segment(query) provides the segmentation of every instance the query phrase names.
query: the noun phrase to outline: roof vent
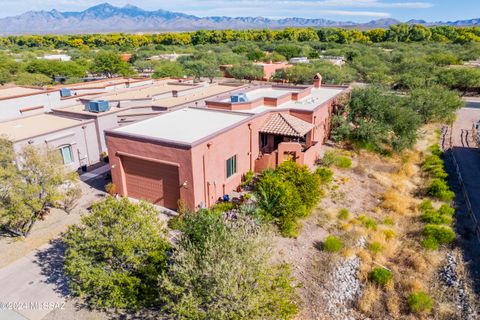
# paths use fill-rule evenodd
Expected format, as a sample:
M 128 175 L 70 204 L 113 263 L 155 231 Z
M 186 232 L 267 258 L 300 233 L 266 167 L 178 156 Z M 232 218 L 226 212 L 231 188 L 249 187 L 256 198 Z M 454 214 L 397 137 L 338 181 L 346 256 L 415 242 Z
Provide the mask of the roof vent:
M 108 111 L 110 108 L 108 101 L 104 100 L 94 100 L 89 102 L 87 106 L 87 110 L 90 112 L 99 113 Z
M 66 88 L 61 88 L 60 91 L 60 96 L 63 97 L 68 97 L 72 96 L 72 93 L 70 89 Z
M 231 102 L 234 103 L 247 102 L 248 100 L 248 99 L 245 93 L 239 93 L 231 95 Z

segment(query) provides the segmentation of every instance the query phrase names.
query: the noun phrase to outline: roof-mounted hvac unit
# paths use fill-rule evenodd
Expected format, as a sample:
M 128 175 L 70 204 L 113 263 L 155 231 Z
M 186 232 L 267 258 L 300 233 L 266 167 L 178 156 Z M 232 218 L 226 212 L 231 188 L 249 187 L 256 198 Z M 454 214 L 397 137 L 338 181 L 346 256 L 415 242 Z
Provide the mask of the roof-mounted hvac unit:
M 93 101 L 89 101 L 89 103 L 87 105 L 87 110 L 90 112 L 99 113 L 108 111 L 110 109 L 109 102 L 105 100 L 95 100 Z
M 60 91 L 60 96 L 63 97 L 68 97 L 72 96 L 72 91 L 70 89 L 66 88 L 61 88 Z
M 248 99 L 245 93 L 236 93 L 238 94 L 231 95 L 231 101 L 232 103 L 247 102 L 248 100 Z

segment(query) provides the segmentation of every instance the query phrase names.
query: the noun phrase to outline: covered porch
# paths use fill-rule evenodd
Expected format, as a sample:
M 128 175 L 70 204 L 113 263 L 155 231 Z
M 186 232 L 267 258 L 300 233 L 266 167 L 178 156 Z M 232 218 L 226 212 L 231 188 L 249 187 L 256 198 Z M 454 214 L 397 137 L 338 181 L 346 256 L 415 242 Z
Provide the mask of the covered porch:
M 318 156 L 318 142 L 312 140 L 314 125 L 291 115 L 280 113 L 275 113 L 269 117 L 259 132 L 260 149 L 259 156 L 255 162 L 255 171 L 260 172 L 268 168 L 274 169 L 283 162 L 287 160 L 293 160 L 301 165 L 313 166 Z

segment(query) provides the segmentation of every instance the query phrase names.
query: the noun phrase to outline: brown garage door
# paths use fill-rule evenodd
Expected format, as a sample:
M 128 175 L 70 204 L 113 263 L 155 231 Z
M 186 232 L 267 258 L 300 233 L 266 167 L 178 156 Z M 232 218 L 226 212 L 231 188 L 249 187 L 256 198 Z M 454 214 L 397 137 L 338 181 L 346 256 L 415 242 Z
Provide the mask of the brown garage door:
M 178 167 L 125 156 L 121 159 L 125 171 L 127 192 L 129 197 L 145 200 L 174 210 L 177 208 L 177 202 L 179 198 L 179 178 Z

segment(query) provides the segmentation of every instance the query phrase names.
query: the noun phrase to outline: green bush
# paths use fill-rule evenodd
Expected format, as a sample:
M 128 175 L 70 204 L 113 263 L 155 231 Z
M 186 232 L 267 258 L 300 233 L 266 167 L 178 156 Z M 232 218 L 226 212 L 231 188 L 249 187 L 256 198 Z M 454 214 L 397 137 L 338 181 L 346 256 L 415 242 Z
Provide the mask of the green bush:
M 321 162 L 325 167 L 329 167 L 335 164 L 337 160 L 338 156 L 337 152 L 333 151 L 326 151 L 321 161 Z
M 436 238 L 430 236 L 430 237 L 425 238 L 422 242 L 422 246 L 426 249 L 431 250 L 437 250 L 439 247 L 439 243 Z
M 421 217 L 422 221 L 427 223 L 434 224 L 444 224 L 448 225 L 452 223 L 452 217 L 448 215 L 441 214 L 440 212 L 431 210 L 428 210 L 423 213 Z
M 392 226 L 394 225 L 394 221 L 393 218 L 389 217 L 386 217 L 383 222 L 383 224 L 387 225 Z
M 382 247 L 380 243 L 378 242 L 374 242 L 369 244 L 369 250 L 374 253 L 377 253 L 381 251 L 382 249 Z
M 331 183 L 333 179 L 333 171 L 326 167 L 318 167 L 315 172 L 320 178 L 321 183 L 326 185 Z
M 443 151 L 441 149 L 439 144 L 435 144 L 431 146 L 430 146 L 428 150 L 434 155 L 438 157 L 441 157 L 443 155 Z
M 248 171 L 248 172 L 244 174 L 243 178 L 242 187 L 247 187 L 251 185 L 253 181 L 254 176 L 255 178 L 255 173 L 252 171 Z
M 214 211 L 221 212 L 226 212 L 230 211 L 236 207 L 236 206 L 234 203 L 230 202 L 218 202 L 213 208 Z
M 346 220 L 348 219 L 350 214 L 348 210 L 344 208 L 340 210 L 338 214 L 338 219 L 342 220 Z
M 408 298 L 408 305 L 410 309 L 413 313 L 430 313 L 433 307 L 433 301 L 429 295 L 423 292 L 416 292 L 411 294 L 410 294 Z
M 427 200 L 422 201 L 420 205 L 419 204 L 419 209 L 423 212 L 429 210 L 434 210 L 433 205 L 431 200 L 425 199 Z
M 336 252 L 340 251 L 343 247 L 343 242 L 340 238 L 333 236 L 328 236 L 325 240 L 323 244 L 323 249 L 328 252 Z
M 341 158 L 340 156 L 335 164 L 337 167 L 344 169 L 350 168 L 352 166 L 352 162 L 350 158 L 342 156 Z
M 384 286 L 393 278 L 393 276 L 392 272 L 384 268 L 376 267 L 369 274 L 369 280 L 379 285 Z
M 454 199 L 455 198 L 455 194 L 450 189 L 446 181 L 445 181 L 441 179 L 433 179 L 430 185 L 427 190 L 428 195 L 429 195 L 435 198 L 445 201 L 450 201 Z
M 272 220 L 277 223 L 283 235 L 293 237 L 297 236 L 299 224 L 297 220 L 302 217 L 306 217 L 317 204 L 321 196 L 321 184 L 319 176 L 312 172 L 305 166 L 300 166 L 292 161 L 286 161 L 275 170 L 266 170 L 260 175 L 255 184 L 254 191 L 260 214 L 264 216 L 267 220 Z
M 358 219 L 362 224 L 364 226 L 369 229 L 376 230 L 377 230 L 377 225 L 376 221 L 372 218 L 367 217 L 363 215 L 358 218 Z
M 425 246 L 425 240 L 423 244 L 425 247 L 430 246 L 434 249 L 434 244 L 435 240 L 438 244 L 450 244 L 455 240 L 456 236 L 455 232 L 451 228 L 447 226 L 442 226 L 433 224 L 429 224 L 424 227 L 423 233 L 426 238 L 427 246 Z
M 451 207 L 451 206 L 447 204 L 443 204 L 437 211 L 438 213 L 446 216 L 450 216 L 450 217 L 454 215 L 455 211 L 455 209 Z
M 326 151 L 324 155 L 321 162 L 323 166 L 329 167 L 333 165 L 339 168 L 340 168 L 344 169 L 352 167 L 352 163 L 351 159 L 345 156 L 341 156 L 337 151 Z

